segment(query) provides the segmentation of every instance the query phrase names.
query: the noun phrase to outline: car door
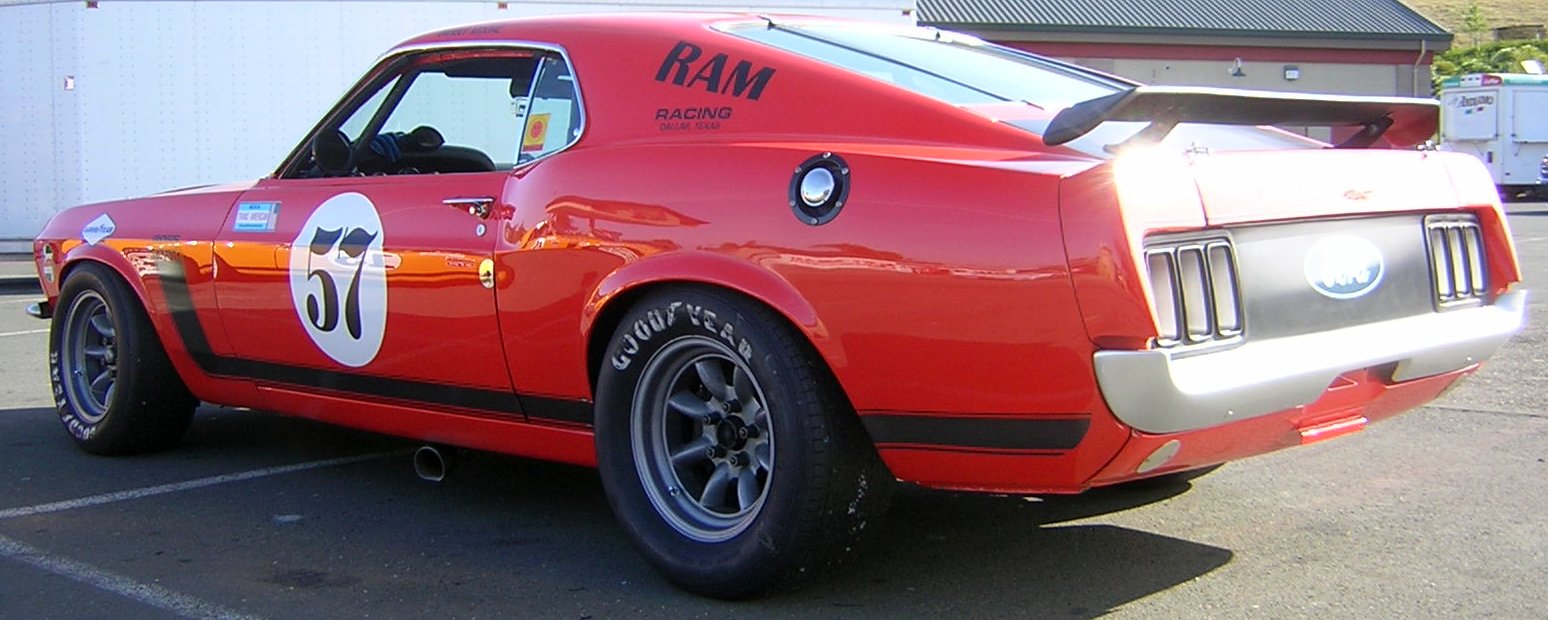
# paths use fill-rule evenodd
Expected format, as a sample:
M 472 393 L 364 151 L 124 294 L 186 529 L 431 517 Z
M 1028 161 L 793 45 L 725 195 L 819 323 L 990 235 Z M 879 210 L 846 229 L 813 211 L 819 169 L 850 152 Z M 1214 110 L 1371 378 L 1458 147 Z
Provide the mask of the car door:
M 265 383 L 485 412 L 519 414 L 499 338 L 492 257 L 498 221 L 509 211 L 505 198 L 521 149 L 527 99 L 540 56 L 536 51 L 513 49 L 428 51 L 388 59 L 328 117 L 274 178 L 266 179 L 240 197 L 216 243 L 217 299 L 237 359 L 231 372 Z

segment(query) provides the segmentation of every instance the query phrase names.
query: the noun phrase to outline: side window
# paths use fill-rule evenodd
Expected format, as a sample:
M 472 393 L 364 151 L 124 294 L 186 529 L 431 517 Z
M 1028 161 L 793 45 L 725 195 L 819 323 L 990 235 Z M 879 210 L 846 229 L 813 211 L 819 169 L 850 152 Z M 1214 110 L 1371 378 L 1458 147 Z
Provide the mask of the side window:
M 286 177 L 310 177 L 393 174 L 443 174 L 493 171 L 510 168 L 531 155 L 525 133 L 534 116 L 530 108 L 546 111 L 555 104 L 549 99 L 534 97 L 534 81 L 568 79 L 568 73 L 548 77 L 549 57 L 530 51 L 510 50 L 470 56 L 468 51 L 432 52 L 399 61 L 391 76 L 374 82 L 370 96 L 351 98 L 346 105 L 353 106 L 300 149 Z M 546 155 L 545 146 L 562 147 L 568 140 L 539 140 L 535 151 Z M 566 104 L 563 115 L 549 112 L 555 123 L 571 123 L 571 108 Z M 556 55 L 557 67 L 567 66 Z
M 583 125 L 583 113 L 574 79 L 566 62 L 557 54 L 546 54 L 539 64 L 538 74 L 527 105 L 527 112 L 523 129 L 518 162 L 530 161 L 561 149 L 578 139 Z
M 366 127 L 377 111 L 381 109 L 383 103 L 388 95 L 399 81 L 399 77 L 393 77 L 389 82 L 379 89 L 354 112 L 339 128 L 351 141 L 358 141 L 365 131 Z
M 444 149 L 450 147 L 477 153 L 490 161 L 491 168 L 508 168 L 514 164 L 515 145 L 521 129 L 521 120 L 513 106 L 514 98 L 510 92 L 513 79 L 511 72 L 520 72 L 524 77 L 518 81 L 524 86 L 531 81 L 531 59 L 521 59 L 526 62 L 497 63 L 515 65 L 508 67 L 486 67 L 504 75 L 489 76 L 452 73 L 441 69 L 432 69 L 418 73 L 379 131 L 379 136 L 412 137 L 406 147 L 423 146 L 431 129 Z

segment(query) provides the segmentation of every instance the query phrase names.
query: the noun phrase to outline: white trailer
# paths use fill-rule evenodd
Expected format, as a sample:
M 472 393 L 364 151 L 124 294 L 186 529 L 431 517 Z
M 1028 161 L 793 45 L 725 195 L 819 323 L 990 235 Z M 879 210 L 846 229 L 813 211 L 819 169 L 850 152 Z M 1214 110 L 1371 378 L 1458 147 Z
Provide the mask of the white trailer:
M 913 24 L 914 0 L 279 0 L 0 0 L 0 111 L 6 148 L 0 149 L 0 253 L 31 251 L 31 239 L 57 210 L 76 204 L 131 197 L 190 185 L 251 179 L 269 174 L 335 100 L 389 46 L 416 34 L 457 24 L 547 14 L 642 10 L 730 10 L 766 13 L 809 13 Z
M 1442 142 L 1450 150 L 1474 154 L 1485 163 L 1505 198 L 1533 195 L 1548 198 L 1548 181 L 1543 178 L 1543 165 L 1548 153 L 1548 75 L 1514 74 L 1472 74 L 1445 79 L 1442 84 L 1441 99 L 1443 105 Z

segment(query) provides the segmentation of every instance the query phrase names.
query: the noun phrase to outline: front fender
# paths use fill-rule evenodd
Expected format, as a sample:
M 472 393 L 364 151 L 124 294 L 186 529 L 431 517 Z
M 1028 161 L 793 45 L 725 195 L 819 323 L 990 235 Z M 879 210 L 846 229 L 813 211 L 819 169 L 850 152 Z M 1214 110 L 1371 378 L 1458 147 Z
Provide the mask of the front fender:
M 57 274 L 50 297 L 57 298 L 58 290 L 74 269 L 87 262 L 99 263 L 110 268 L 130 286 L 143 307 L 152 308 L 141 273 L 135 266 L 126 253 L 127 248 L 116 247 L 106 244 L 90 244 L 74 241 L 60 244 L 70 246 L 56 255 L 55 273 Z

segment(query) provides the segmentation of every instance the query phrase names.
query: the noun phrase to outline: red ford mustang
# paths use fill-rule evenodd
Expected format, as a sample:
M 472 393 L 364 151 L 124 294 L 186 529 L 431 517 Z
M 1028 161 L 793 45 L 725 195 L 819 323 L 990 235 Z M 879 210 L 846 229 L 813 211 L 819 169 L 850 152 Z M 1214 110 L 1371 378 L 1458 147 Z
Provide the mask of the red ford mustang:
M 841 559 L 882 514 L 893 482 L 1004 493 L 1062 493 L 1200 468 L 1345 433 L 1427 402 L 1472 371 L 1522 325 L 1525 297 L 1510 237 L 1489 176 L 1473 158 L 1425 149 L 1439 111 L 1434 101 L 1148 87 L 945 32 L 819 19 L 723 15 L 627 15 L 520 20 L 433 32 L 395 47 L 340 101 L 269 178 L 68 209 L 56 215 L 34 245 L 46 299 L 30 312 L 52 320 L 50 360 L 59 414 L 74 441 L 90 453 L 119 454 L 169 448 L 185 431 L 197 401 L 258 408 L 447 445 L 598 466 L 614 511 L 643 554 L 675 584 L 709 596 L 738 597 L 765 591 Z M 1335 126 L 1334 146 L 1265 126 Z

